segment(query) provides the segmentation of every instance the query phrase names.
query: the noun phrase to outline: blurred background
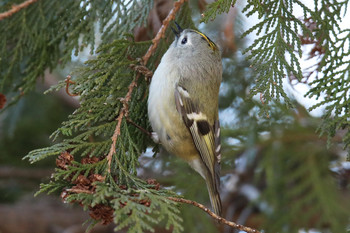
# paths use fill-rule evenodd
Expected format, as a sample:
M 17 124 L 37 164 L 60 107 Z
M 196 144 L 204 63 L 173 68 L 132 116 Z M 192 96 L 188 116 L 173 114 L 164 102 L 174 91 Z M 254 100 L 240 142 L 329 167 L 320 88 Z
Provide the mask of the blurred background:
M 257 96 L 249 98 L 249 91 L 254 82 L 254 70 L 250 66 L 242 52 L 255 37 L 241 39 L 242 33 L 255 23 L 256 15 L 248 19 L 241 14 L 242 6 L 239 2 L 227 14 L 223 14 L 207 24 L 199 24 L 200 16 L 206 4 L 204 0 L 190 1 L 195 25 L 221 46 L 224 71 L 220 95 L 220 116 L 222 127 L 223 158 L 222 163 L 221 192 L 225 217 L 230 220 L 259 229 L 264 229 L 268 232 L 308 232 L 310 228 L 315 232 L 322 232 L 322 228 L 343 229 L 349 221 L 348 216 L 350 169 L 350 163 L 346 161 L 347 152 L 343 150 L 342 139 L 343 131 L 336 132 L 336 136 L 329 140 L 324 136 L 319 136 L 317 129 L 321 122 L 322 109 L 315 110 L 311 116 L 305 107 L 316 102 L 302 98 L 308 85 L 286 79 L 285 86 L 296 108 L 288 109 L 282 104 L 273 102 L 269 115 L 259 115 L 259 108 L 265 103 Z M 78 57 L 72 56 L 72 62 L 63 69 L 57 69 L 51 73 L 46 72 L 44 77 L 38 81 L 36 91 L 21 98 L 19 102 L 0 115 L 0 233 L 34 233 L 83 232 L 87 227 L 81 225 L 90 215 L 78 206 L 64 204 L 59 196 L 42 194 L 34 198 L 34 194 L 39 188 L 39 184 L 48 181 L 55 166 L 55 158 L 46 159 L 33 165 L 21 159 L 31 150 L 51 145 L 50 135 L 79 105 L 79 100 L 66 94 L 64 90 L 45 95 L 42 93 L 52 85 L 63 79 L 75 68 L 80 66 L 91 56 L 88 51 L 83 51 Z M 208 196 L 204 182 L 186 163 L 163 152 L 155 155 L 150 148 L 139 160 L 140 164 L 138 175 L 143 178 L 155 178 L 163 187 L 173 189 L 188 199 L 194 200 L 209 206 Z M 181 205 L 184 222 L 185 232 L 235 232 L 233 229 L 219 226 L 206 215 L 194 207 Z M 150 13 L 147 27 L 137 29 L 133 32 L 137 41 L 152 39 L 173 5 L 173 1 L 155 0 L 154 8 Z M 113 225 L 96 227 L 92 232 L 113 232 Z M 157 228 L 155 232 L 168 232 Z M 309 48 L 305 47 L 305 57 Z

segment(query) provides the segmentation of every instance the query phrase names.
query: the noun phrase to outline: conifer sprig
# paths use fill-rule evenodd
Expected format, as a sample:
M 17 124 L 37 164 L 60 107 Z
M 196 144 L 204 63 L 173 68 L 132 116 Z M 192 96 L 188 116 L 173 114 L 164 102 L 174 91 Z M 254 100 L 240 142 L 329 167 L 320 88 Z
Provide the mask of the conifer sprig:
M 302 72 L 299 60 L 302 54 L 302 50 L 298 31 L 301 31 L 301 34 L 313 37 L 311 31 L 304 25 L 302 21 L 293 15 L 294 3 L 303 9 L 304 18 L 314 13 L 300 1 L 279 1 L 266 1 L 262 2 L 250 1 L 243 10 L 247 16 L 257 13 L 261 21 L 245 32 L 242 36 L 243 37 L 255 31 L 258 37 L 244 52 L 251 61 L 251 66 L 256 72 L 257 76 L 255 84 L 251 91 L 251 97 L 260 93 L 264 102 L 262 110 L 268 115 L 268 110 L 269 102 L 275 98 L 278 102 L 284 101 L 287 106 L 293 106 L 283 88 L 283 79 L 287 76 L 292 76 L 300 80 L 302 79 Z
M 0 13 L 0 20 L 4 19 L 5 18 L 9 17 L 13 14 L 19 11 L 24 8 L 28 7 L 31 4 L 35 3 L 38 0 L 26 0 L 26 1 L 18 5 L 13 5 L 10 10 L 6 11 L 7 12 Z
M 124 37 L 124 33 L 130 33 L 132 29 L 145 23 L 148 14 L 153 5 L 153 0 L 146 0 L 141 4 L 139 0 L 123 1 L 109 1 L 109 0 L 97 2 L 93 1 L 53 1 L 37 0 L 35 1 L 27 1 L 22 4 L 15 6 L 8 4 L 0 4 L 0 11 L 4 11 L 7 15 L 11 12 L 11 18 L 7 16 L 0 21 L 0 31 L 5 32 L 0 35 L 0 54 L 8 59 L 0 59 L 0 92 L 9 97 L 7 107 L 13 104 L 23 96 L 32 90 L 35 86 L 38 77 L 43 77 L 46 69 L 52 70 L 59 65 L 63 66 L 70 62 L 72 57 L 72 51 L 76 57 L 83 49 L 88 48 L 91 54 L 97 52 L 95 46 L 99 43 L 105 44 Z M 101 35 L 101 42 L 96 41 L 97 34 Z M 15 9 L 16 13 L 12 13 Z
M 318 55 L 320 60 L 316 69 L 317 72 L 314 76 L 314 81 L 310 82 L 311 89 L 304 95 L 309 97 L 324 98 L 324 99 L 310 108 L 310 111 L 322 106 L 326 106 L 322 124 L 318 129 L 321 135 L 326 134 L 329 136 L 328 144 L 335 135 L 338 130 L 347 130 L 343 138 L 344 148 L 349 150 L 350 140 L 350 128 L 348 123 L 350 116 L 350 111 L 349 107 L 350 101 L 349 97 L 350 93 L 350 87 L 349 83 L 350 73 L 350 50 L 346 46 L 350 41 L 350 28 L 341 29 L 338 22 L 341 20 L 340 12 L 347 8 L 348 1 L 344 1 L 337 3 L 330 4 L 330 1 L 320 1 L 320 7 L 316 9 L 324 19 L 316 18 L 315 21 L 316 27 L 313 31 L 315 38 L 317 38 L 317 44 L 321 47 L 321 51 Z
M 215 19 L 217 15 L 224 13 L 228 13 L 228 12 L 232 6 L 233 7 L 236 3 L 236 0 L 217 0 L 208 5 L 206 10 L 202 15 L 201 22 L 205 22 L 206 24 L 209 20 L 213 20 Z

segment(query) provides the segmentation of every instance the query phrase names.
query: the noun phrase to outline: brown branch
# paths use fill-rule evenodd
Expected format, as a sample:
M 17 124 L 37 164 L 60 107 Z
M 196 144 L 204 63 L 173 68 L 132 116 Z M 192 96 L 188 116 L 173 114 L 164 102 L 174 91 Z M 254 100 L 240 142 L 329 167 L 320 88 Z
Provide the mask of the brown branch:
M 183 203 L 192 205 L 197 207 L 201 209 L 207 213 L 209 215 L 220 223 L 226 224 L 227 225 L 233 228 L 248 232 L 249 233 L 261 233 L 261 232 L 255 229 L 242 225 L 236 223 L 231 221 L 226 220 L 226 219 L 219 216 L 214 213 L 205 206 L 199 203 L 194 201 L 181 198 L 172 197 L 168 197 L 168 199 L 173 201 Z
M 151 138 L 152 138 L 152 133 L 150 132 L 138 125 L 130 119 L 128 118 L 127 117 L 127 122 L 128 122 L 134 126 L 147 135 Z
M 118 122 L 115 130 L 113 135 L 111 139 L 112 139 L 112 144 L 110 148 L 110 150 L 106 158 L 107 158 L 108 164 L 108 173 L 110 173 L 111 169 L 111 167 L 112 157 L 115 151 L 116 147 L 116 143 L 117 139 L 120 134 L 121 123 L 125 113 L 123 112 L 127 110 L 124 110 L 122 109 L 117 119 Z
M 260 93 L 260 100 L 263 105 L 265 104 L 264 99 L 263 93 Z
M 131 64 L 130 67 L 131 68 L 138 72 L 142 74 L 147 78 L 149 78 L 153 76 L 153 72 L 151 71 L 146 67 L 142 65 L 139 65 Z
M 141 74 L 140 72 L 139 72 L 128 88 L 128 91 L 124 99 L 122 99 L 123 105 L 122 109 L 120 111 L 117 121 L 118 122 L 113 135 L 111 139 L 112 139 L 112 144 L 109 152 L 107 156 L 108 166 L 108 171 L 110 174 L 111 168 L 111 164 L 113 155 L 116 149 L 116 144 L 118 137 L 120 134 L 121 123 L 124 117 L 128 117 L 128 104 L 131 99 L 131 97 L 133 90 L 137 85 L 137 82 Z M 181 7 L 187 0 L 178 0 L 174 5 L 173 9 L 169 13 L 165 20 L 163 22 L 162 26 L 155 37 L 152 41 L 152 44 L 143 58 L 143 65 L 146 65 L 150 57 L 154 52 L 159 44 L 160 40 L 164 35 L 166 30 L 169 26 L 170 21 L 175 19 L 175 16 Z
M 7 12 L 0 13 L 0 20 L 1 20 L 5 18 L 9 17 L 13 14 L 21 10 L 22 9 L 27 7 L 31 4 L 36 2 L 38 0 L 28 0 L 18 5 L 13 5 L 10 10 L 6 11 Z
M 260 231 L 243 225 L 235 223 L 217 215 L 204 205 L 194 201 L 186 199 L 174 197 L 168 197 L 168 199 L 176 202 L 188 204 L 195 206 L 201 209 L 207 213 L 209 215 L 220 223 L 225 224 L 233 228 L 241 230 L 250 233 L 261 233 Z M 66 189 L 67 192 L 78 193 L 84 193 L 91 194 L 95 193 L 93 191 L 76 188 Z

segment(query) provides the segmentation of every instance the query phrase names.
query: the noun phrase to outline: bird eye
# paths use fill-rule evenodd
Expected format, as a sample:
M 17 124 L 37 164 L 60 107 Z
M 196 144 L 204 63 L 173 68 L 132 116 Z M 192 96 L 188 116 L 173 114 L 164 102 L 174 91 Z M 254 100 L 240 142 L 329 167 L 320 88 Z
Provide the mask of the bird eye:
M 187 42 L 187 37 L 184 37 L 181 42 L 181 44 L 186 44 Z

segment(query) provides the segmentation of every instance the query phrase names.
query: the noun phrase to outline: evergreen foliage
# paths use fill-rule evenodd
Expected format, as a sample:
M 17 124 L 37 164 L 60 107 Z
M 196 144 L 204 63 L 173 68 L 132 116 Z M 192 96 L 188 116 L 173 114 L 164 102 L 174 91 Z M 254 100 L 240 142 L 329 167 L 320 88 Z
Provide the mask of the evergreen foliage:
M 143 24 L 153 4 L 151 0 L 143 1 L 144 5 L 140 5 L 140 2 L 136 0 L 126 1 L 68 1 L 39 1 L 35 4 L 31 5 L 15 14 L 11 17 L 3 19 L 0 25 L 0 30 L 7 33 L 2 33 L 0 45 L 0 53 L 4 59 L 0 59 L 0 70 L 1 72 L 0 91 L 6 90 L 5 94 L 12 97 L 11 101 L 16 101 L 20 96 L 32 91 L 38 77 L 42 76 L 46 68 L 52 70 L 60 64 L 62 66 L 71 60 L 72 51 L 76 55 L 86 47 L 90 47 L 91 54 L 95 51 L 96 33 L 102 33 L 101 39 L 105 43 L 110 42 L 114 39 L 121 38 L 125 32 L 129 33 L 134 28 Z M 21 1 L 9 1 L 0 4 L 2 13 L 9 9 L 11 5 Z
M 153 41 L 136 42 L 131 34 L 135 27 L 143 25 L 153 5 L 152 0 L 142 1 L 44 1 L 40 1 L 1 21 L 0 31 L 7 32 L 0 35 L 0 92 L 12 98 L 8 106 L 33 89 L 38 77 L 42 76 L 46 69 L 54 69 L 60 64 L 64 67 L 71 59 L 72 52 L 76 55 L 86 47 L 95 56 L 72 74 L 72 82 L 69 87 L 70 92 L 79 96 L 80 105 L 52 135 L 55 145 L 31 151 L 25 158 L 32 163 L 51 157 L 56 158 L 56 170 L 49 182 L 41 185 L 39 193 L 59 193 L 66 203 L 78 203 L 90 212 L 92 226 L 98 222 L 105 224 L 112 222 L 116 224 L 116 231 L 125 229 L 129 232 L 154 232 L 156 226 L 162 225 L 173 232 L 213 232 L 216 228 L 204 216 L 185 211 L 182 215 L 177 204 L 167 198 L 181 193 L 188 197 L 195 197 L 204 186 L 200 177 L 190 175 L 183 162 L 174 161 L 172 157 L 165 157 L 148 165 L 148 169 L 153 170 L 160 166 L 171 175 L 153 173 L 161 184 L 163 179 L 176 186 L 172 189 L 160 188 L 158 183 L 151 179 L 143 180 L 137 176 L 140 156 L 150 146 L 155 146 L 149 137 L 129 122 L 150 131 L 147 114 L 148 80 L 135 69 L 135 65 L 143 65 L 141 59 Z M 317 71 L 323 75 L 316 78 L 307 96 L 321 96 L 326 93 L 326 99 L 312 108 L 328 104 L 321 131 L 333 137 L 338 129 L 348 129 L 349 79 L 349 61 L 342 59 L 350 53 L 343 48 L 349 43 L 350 31 L 339 29 L 340 14 L 347 6 L 347 1 L 315 1 L 316 9 L 312 10 L 298 0 L 278 1 L 249 1 L 242 12 L 248 16 L 257 13 L 261 21 L 244 33 L 243 37 L 256 31 L 259 37 L 244 51 L 251 63 L 244 61 L 237 55 L 223 59 L 224 70 L 223 83 L 229 89 L 221 96 L 220 106 L 221 110 L 234 107 L 239 113 L 232 124 L 223 124 L 223 174 L 231 174 L 235 163 L 236 155 L 248 158 L 247 166 L 255 175 L 251 182 L 257 186 L 261 194 L 253 204 L 264 216 L 264 228 L 268 232 L 295 232 L 303 228 L 315 228 L 337 232 L 343 232 L 349 220 L 348 201 L 339 199 L 339 193 L 333 178 L 329 173 L 329 164 L 335 159 L 321 147 L 315 149 L 304 141 L 316 141 L 313 136 L 305 133 L 305 127 L 296 118 L 295 114 L 284 107 L 298 106 L 287 96 L 283 88 L 283 81 L 286 76 L 292 76 L 300 80 L 304 77 L 299 60 L 302 55 L 303 38 L 308 38 L 321 48 L 321 59 Z M 201 21 L 206 22 L 229 10 L 237 0 L 218 0 L 208 5 Z M 146 65 L 153 72 L 173 38 L 172 31 L 168 29 L 155 52 Z M 182 27 L 194 27 L 191 10 L 185 3 L 175 18 Z M 110 166 L 107 157 L 112 145 L 112 137 L 116 129 L 121 110 L 127 106 L 127 115 L 122 118 L 120 130 Z M 250 96 L 262 94 L 263 103 L 246 98 L 246 92 L 255 81 Z M 133 81 L 137 84 L 128 103 L 125 98 Z M 293 13 L 296 5 L 303 10 L 303 19 L 296 18 Z M 15 1 L 0 4 L 0 12 L 8 10 Z M 48 91 L 58 90 L 66 86 L 66 82 L 62 81 Z M 257 106 L 269 119 L 261 119 L 256 116 Z M 311 29 L 304 24 L 309 19 L 317 25 L 317 29 Z M 350 135 L 347 130 L 344 140 L 346 148 L 350 142 Z M 269 138 L 264 140 L 260 135 L 269 131 Z M 240 142 L 233 145 L 226 138 L 236 139 Z M 259 208 L 259 203 L 268 203 L 268 208 Z M 307 225 L 316 217 L 316 223 L 311 226 Z M 202 223 L 200 227 L 193 225 L 197 221 Z M 97 42 L 96 35 L 101 35 L 101 41 Z M 286 148 L 278 146 L 287 141 Z M 255 69 L 246 69 L 249 65 Z
M 283 88 L 283 79 L 287 76 L 294 76 L 300 81 L 302 77 L 302 73 L 298 59 L 302 56 L 301 44 L 298 33 L 298 29 L 301 28 L 302 34 L 307 36 L 311 34 L 300 19 L 296 18 L 293 14 L 293 8 L 297 3 L 303 10 L 304 14 L 304 18 L 308 17 L 313 12 L 299 1 L 266 1 L 262 3 L 254 1 L 249 1 L 247 5 L 243 10 L 248 17 L 258 12 L 258 16 L 261 21 L 243 34 L 245 36 L 255 31 L 258 37 L 244 52 L 249 53 L 248 57 L 252 62 L 251 66 L 256 70 L 257 74 L 256 82 L 255 86 L 252 90 L 251 95 L 261 94 L 267 107 L 270 101 L 274 98 L 278 101 L 284 100 L 287 105 L 292 106 L 290 101 Z M 267 114 L 267 109 L 264 107 L 264 113 Z M 289 62 L 287 58 L 289 55 Z
M 230 9 L 230 8 L 234 6 L 236 2 L 236 0 L 217 0 L 219 1 L 214 1 L 214 2 L 208 5 L 206 10 L 203 14 L 203 17 L 201 18 L 201 22 L 205 22 L 206 23 L 210 20 L 214 20 L 218 14 L 227 13 Z
M 337 129 L 348 129 L 347 122 L 349 118 L 349 112 L 347 106 L 349 102 L 348 97 L 349 60 L 345 58 L 350 52 L 345 46 L 349 41 L 349 29 L 340 29 L 339 24 L 343 12 L 347 9 L 348 1 L 314 1 L 315 10 L 312 10 L 300 1 L 289 0 L 291 1 L 266 1 L 262 2 L 250 1 L 243 10 L 247 16 L 257 13 L 261 21 L 243 34 L 245 36 L 255 31 L 257 35 L 264 34 L 259 37 L 246 49 L 245 53 L 249 53 L 248 57 L 252 62 L 251 66 L 256 70 L 257 74 L 255 86 L 251 92 L 251 96 L 261 93 L 264 103 L 262 113 L 268 114 L 268 104 L 274 97 L 278 102 L 282 98 L 287 105 L 292 106 L 290 101 L 283 88 L 283 79 L 287 76 L 296 77 L 300 82 L 303 76 L 299 60 L 302 55 L 302 46 L 303 42 L 300 37 L 307 38 L 315 43 L 321 60 L 315 70 L 323 75 L 310 83 L 312 89 L 305 95 L 311 97 L 315 96 L 319 98 L 322 94 L 326 95 L 324 100 L 309 109 L 312 110 L 323 105 L 327 105 L 327 111 L 324 116 L 325 121 L 320 128 L 321 134 L 326 133 L 333 138 Z M 304 21 L 295 17 L 292 13 L 296 6 L 302 8 Z M 347 133 L 344 139 L 344 147 L 347 148 L 350 142 L 350 134 Z M 305 21 L 311 21 L 316 28 L 309 28 L 305 26 Z
M 331 5 L 329 1 L 321 1 L 320 6 L 316 9 L 319 13 L 320 18 L 315 18 L 315 22 L 317 26 L 313 31 L 314 36 L 317 40 L 314 47 L 321 54 L 317 54 L 320 60 L 316 72 L 316 79 L 310 83 L 311 87 L 310 91 L 305 95 L 311 98 L 315 96 L 318 98 L 323 97 L 324 99 L 310 108 L 311 110 L 321 106 L 326 106 L 326 111 L 323 117 L 324 121 L 319 130 L 321 134 L 328 134 L 330 138 L 335 136 L 336 130 L 346 129 L 346 133 L 343 139 L 344 146 L 349 152 L 350 139 L 349 126 L 348 122 L 350 118 L 349 103 L 350 87 L 349 83 L 350 73 L 350 61 L 348 57 L 350 53 L 349 47 L 350 41 L 350 29 L 341 29 L 338 22 L 341 20 L 341 13 L 348 7 L 348 1 L 344 1 Z M 317 21 L 323 19 L 322 22 Z M 321 52 L 319 50 L 321 46 Z
M 310 222 L 321 232 L 344 232 L 349 220 L 349 202 L 339 190 L 339 185 L 329 171 L 330 164 L 338 164 L 337 147 L 333 146 L 326 150 L 326 137 L 319 138 L 314 133 L 321 122 L 319 119 L 312 119 L 304 108 L 294 101 L 291 103 L 296 107 L 292 110 L 281 104 L 275 104 L 271 106 L 269 118 L 258 118 L 257 114 L 259 110 L 256 106 L 262 106 L 261 100 L 246 99 L 246 92 L 255 78 L 254 73 L 250 73 L 245 69 L 248 65 L 240 61 L 241 57 L 237 56 L 230 60 L 224 59 L 224 70 L 223 81 L 230 89 L 225 91 L 220 100 L 221 108 L 226 110 L 229 105 L 236 109 L 238 114 L 234 116 L 232 122 L 224 127 L 222 137 L 226 139 L 235 139 L 235 143 L 231 143 L 227 140 L 223 141 L 223 157 L 222 172 L 227 175 L 226 179 L 232 177 L 232 167 L 235 166 L 237 171 L 233 173 L 241 176 L 242 184 L 236 184 L 234 192 L 228 194 L 237 198 L 236 206 L 246 201 L 249 210 L 249 204 L 261 210 L 265 217 L 262 228 L 268 232 L 297 232 L 301 229 L 311 229 Z M 255 189 L 257 197 L 252 200 L 248 199 L 250 195 L 242 195 L 243 190 L 251 185 Z M 237 79 L 241 75 L 246 78 Z M 233 65 L 234 69 L 227 69 Z M 233 205 L 231 208 L 240 208 Z M 249 191 L 254 194 L 254 190 Z
M 313 143 L 314 146 L 318 145 L 317 150 L 316 148 L 310 149 L 310 144 L 299 141 L 313 141 L 314 135 L 306 133 L 304 127 L 300 127 L 299 122 L 295 122 L 290 127 L 294 129 L 287 129 L 283 136 L 273 142 L 273 143 L 277 144 L 289 143 L 288 151 L 283 147 L 278 145 L 272 146 L 267 146 L 264 152 L 267 156 L 263 157 L 260 162 L 264 172 L 266 185 L 269 187 L 260 198 L 268 203 L 271 209 L 279 209 L 278 215 L 276 211 L 266 210 L 267 220 L 264 229 L 269 232 L 279 232 L 281 228 L 288 232 L 296 232 L 309 224 L 310 222 L 315 221 L 315 229 L 324 229 L 326 225 L 331 232 L 344 232 L 344 227 L 348 221 L 348 202 L 343 200 L 337 191 L 336 184 L 333 179 L 329 174 L 329 169 L 328 165 L 332 158 L 326 154 L 324 139 Z M 271 136 L 274 140 L 279 137 L 273 131 Z M 272 143 L 268 139 L 265 143 Z M 327 207 L 332 205 L 332 209 Z

